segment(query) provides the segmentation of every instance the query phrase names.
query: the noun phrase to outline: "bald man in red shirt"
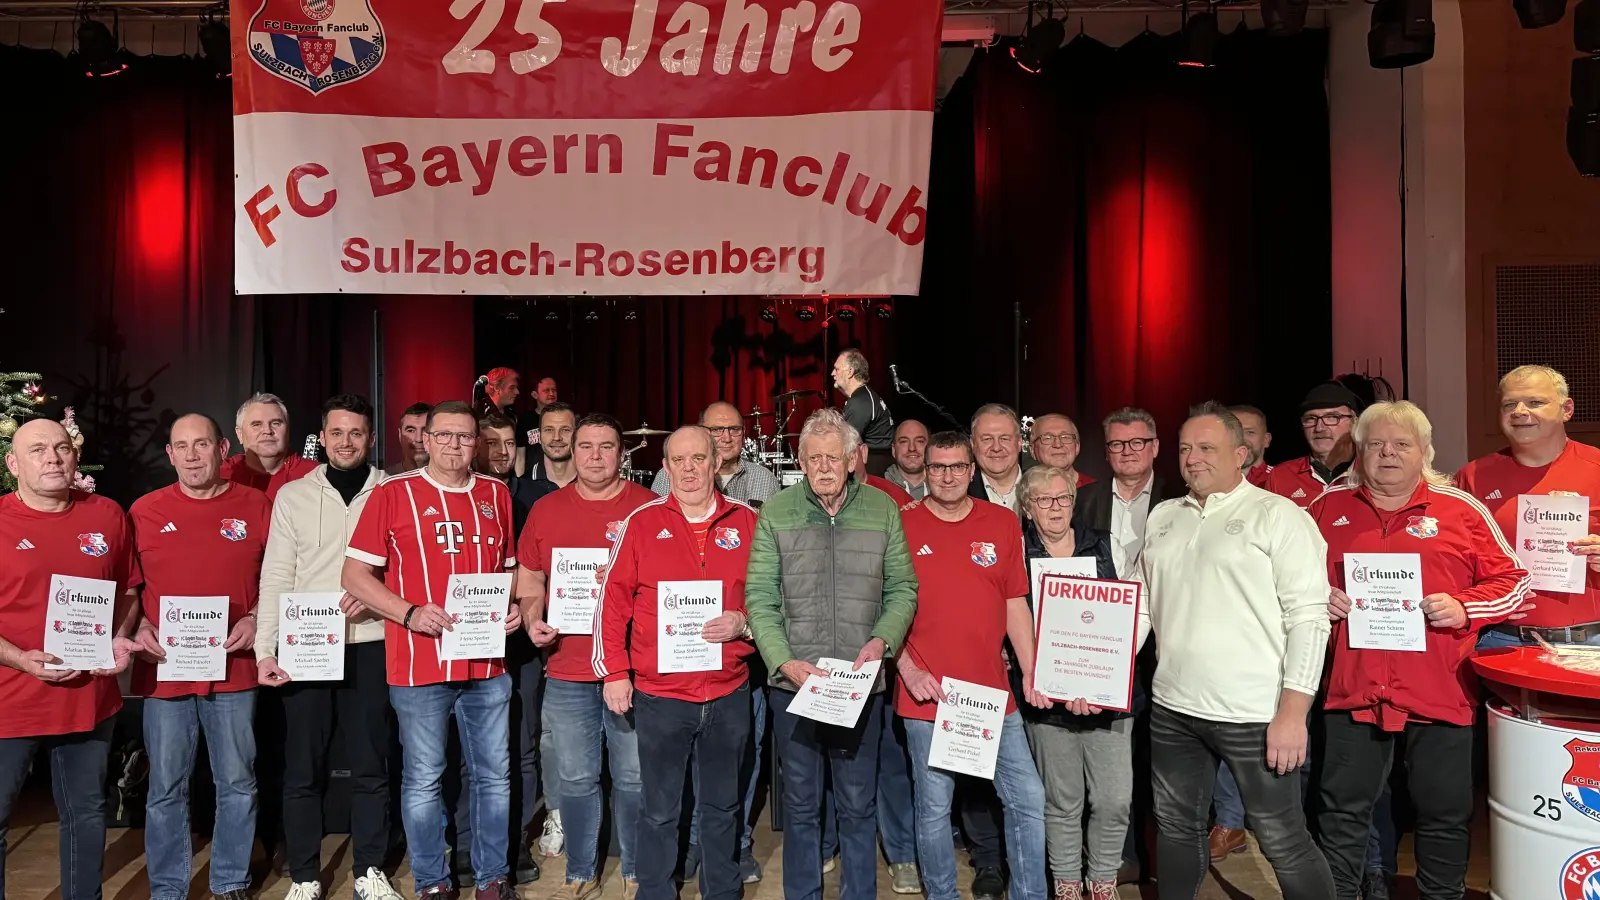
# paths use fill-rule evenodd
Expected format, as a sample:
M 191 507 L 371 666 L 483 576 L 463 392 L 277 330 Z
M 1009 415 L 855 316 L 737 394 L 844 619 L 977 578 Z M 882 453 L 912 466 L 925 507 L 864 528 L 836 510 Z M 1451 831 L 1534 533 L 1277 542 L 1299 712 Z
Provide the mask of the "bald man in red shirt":
M 1520 550 L 1518 510 L 1519 495 L 1574 495 L 1588 498 L 1587 535 L 1573 544 L 1572 553 L 1587 559 L 1585 589 L 1576 593 L 1536 591 L 1511 619 L 1483 630 L 1478 646 L 1484 648 L 1533 644 L 1535 635 L 1551 643 L 1600 644 L 1600 449 L 1571 439 L 1565 430 L 1576 409 L 1565 378 L 1556 370 L 1541 366 L 1525 366 L 1513 370 L 1500 381 L 1499 425 L 1509 444 L 1505 449 L 1470 462 L 1456 474 L 1457 485 L 1485 505 L 1512 546 Z

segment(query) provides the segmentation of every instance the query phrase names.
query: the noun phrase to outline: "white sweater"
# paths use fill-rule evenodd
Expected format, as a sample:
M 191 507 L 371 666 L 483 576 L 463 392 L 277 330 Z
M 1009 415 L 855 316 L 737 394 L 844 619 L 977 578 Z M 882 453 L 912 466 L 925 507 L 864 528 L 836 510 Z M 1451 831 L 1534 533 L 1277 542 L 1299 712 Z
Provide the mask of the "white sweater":
M 1140 641 L 1152 627 L 1157 641 L 1158 665 L 1153 684 L 1153 701 L 1174 711 L 1210 721 L 1234 723 L 1268 723 L 1274 716 L 1283 687 L 1314 696 L 1318 690 L 1330 628 L 1326 612 L 1328 600 L 1327 546 L 1312 518 L 1289 500 L 1244 482 L 1230 493 L 1210 495 L 1202 507 L 1192 496 L 1166 501 L 1150 512 L 1143 551 L 1131 579 L 1147 586 L 1140 614 Z
M 347 508 L 339 492 L 328 482 L 325 465 L 281 488 L 274 503 L 271 527 L 262 563 L 255 652 L 257 660 L 278 655 L 280 596 L 290 592 L 332 592 L 341 590 L 341 576 L 346 546 L 372 491 L 384 476 L 374 468 L 363 487 Z M 376 642 L 384 638 L 384 621 L 368 613 L 347 625 L 347 643 Z

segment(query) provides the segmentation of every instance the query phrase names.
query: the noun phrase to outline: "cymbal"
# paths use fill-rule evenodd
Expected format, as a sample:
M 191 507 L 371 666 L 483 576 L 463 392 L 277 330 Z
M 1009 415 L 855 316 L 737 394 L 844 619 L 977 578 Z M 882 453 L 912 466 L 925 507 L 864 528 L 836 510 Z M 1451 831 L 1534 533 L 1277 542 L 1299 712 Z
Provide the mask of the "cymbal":
M 669 436 L 671 432 L 663 430 L 646 427 L 641 428 L 629 431 L 622 432 L 623 437 Z
M 801 389 L 774 395 L 774 402 L 780 402 L 796 399 L 807 396 L 822 396 L 822 391 L 813 389 Z
M 779 414 L 773 411 L 765 411 L 754 410 L 743 414 L 744 418 L 754 419 L 757 418 L 774 418 Z

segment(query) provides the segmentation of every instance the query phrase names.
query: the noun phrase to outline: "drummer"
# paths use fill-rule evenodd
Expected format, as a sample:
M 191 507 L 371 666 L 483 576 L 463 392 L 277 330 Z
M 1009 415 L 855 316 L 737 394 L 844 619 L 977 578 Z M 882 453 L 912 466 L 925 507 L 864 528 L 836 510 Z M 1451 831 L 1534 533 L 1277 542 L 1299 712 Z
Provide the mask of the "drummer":
M 709 405 L 700 416 L 699 424 L 709 430 L 714 437 L 718 458 L 717 480 L 719 490 L 724 496 L 749 503 L 757 507 L 783 488 L 778 478 L 763 466 L 741 457 L 745 432 L 742 413 L 731 403 L 719 400 Z M 664 467 L 656 476 L 651 487 L 659 496 L 666 496 L 670 490 L 668 470 Z

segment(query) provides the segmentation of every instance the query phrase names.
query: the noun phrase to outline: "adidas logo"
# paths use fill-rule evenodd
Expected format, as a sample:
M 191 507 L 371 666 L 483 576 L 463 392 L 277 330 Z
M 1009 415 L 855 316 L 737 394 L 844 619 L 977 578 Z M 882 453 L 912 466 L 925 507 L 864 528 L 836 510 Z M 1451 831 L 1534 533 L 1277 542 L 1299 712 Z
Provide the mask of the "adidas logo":
M 669 529 L 664 528 L 656 535 L 657 539 L 671 539 L 673 536 Z
M 25 538 L 16 545 L 16 550 L 28 550 L 35 549 L 35 545 Z
M 169 521 L 160 531 L 160 533 L 173 533 L 177 531 L 175 524 Z
M 440 515 L 439 511 L 434 507 L 430 505 L 422 514 L 424 516 L 436 516 Z
M 1345 526 L 1350 524 L 1348 518 L 1344 516 L 1340 516 L 1337 520 L 1332 523 L 1334 527 L 1341 526 Z
M 1502 492 L 1498 489 L 1496 489 L 1484 497 L 1485 500 L 1498 500 L 1503 499 Z
M 1303 489 L 1297 489 L 1290 495 L 1292 499 L 1296 499 L 1303 498 L 1307 495 Z
M 924 544 L 918 550 L 916 555 L 923 556 L 931 555 L 934 553 L 928 545 Z

